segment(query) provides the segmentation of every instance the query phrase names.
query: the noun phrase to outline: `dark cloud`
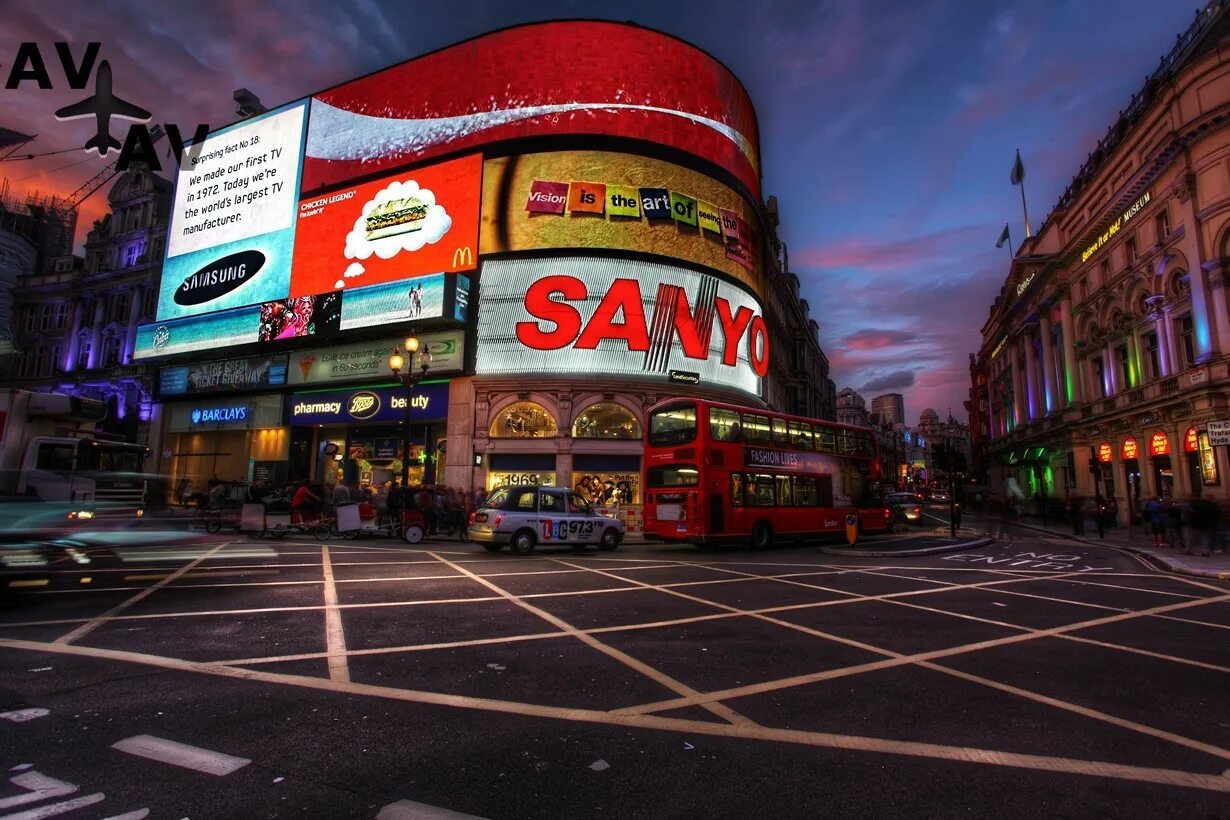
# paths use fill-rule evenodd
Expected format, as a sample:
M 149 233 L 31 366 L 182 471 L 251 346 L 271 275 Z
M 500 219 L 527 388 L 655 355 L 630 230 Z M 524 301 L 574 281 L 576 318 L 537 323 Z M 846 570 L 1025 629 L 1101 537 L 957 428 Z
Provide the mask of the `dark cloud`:
M 914 370 L 899 370 L 871 380 L 860 388 L 860 392 L 865 393 L 910 387 L 914 385 L 916 380 Z
M 841 341 L 842 346 L 847 350 L 871 350 L 895 346 L 917 341 L 919 337 L 916 332 L 901 330 L 887 330 L 864 328 L 844 337 Z

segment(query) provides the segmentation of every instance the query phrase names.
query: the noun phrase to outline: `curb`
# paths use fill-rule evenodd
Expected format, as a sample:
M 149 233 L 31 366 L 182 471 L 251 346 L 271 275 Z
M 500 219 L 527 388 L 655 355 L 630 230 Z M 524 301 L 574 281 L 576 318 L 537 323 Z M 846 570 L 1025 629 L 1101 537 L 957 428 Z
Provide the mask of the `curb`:
M 909 550 L 862 550 L 847 548 L 820 547 L 819 551 L 826 554 L 846 556 L 885 557 L 900 556 L 909 557 L 956 551 L 984 546 L 995 540 L 990 537 L 986 537 L 967 542 Z
M 1087 537 L 1068 535 L 1069 540 L 1097 547 L 1120 550 L 1142 558 L 1155 567 L 1162 571 L 1194 577 L 1211 578 L 1217 580 L 1230 580 L 1230 571 L 1192 569 L 1171 563 L 1166 557 L 1131 546 L 1093 540 Z M 1060 533 L 1033 525 L 1018 523 L 1011 525 L 1049 535 L 1059 535 Z

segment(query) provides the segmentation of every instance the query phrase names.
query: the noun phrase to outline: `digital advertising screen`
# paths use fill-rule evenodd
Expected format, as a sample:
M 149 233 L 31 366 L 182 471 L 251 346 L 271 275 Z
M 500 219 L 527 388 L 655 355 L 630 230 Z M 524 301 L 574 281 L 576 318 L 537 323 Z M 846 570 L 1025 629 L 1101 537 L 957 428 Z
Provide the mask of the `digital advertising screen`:
M 606 151 L 563 151 L 488 159 L 484 164 L 482 222 L 479 246 L 481 254 L 533 250 L 599 248 L 635 251 L 690 261 L 721 272 L 761 294 L 763 282 L 757 214 L 750 204 L 731 188 L 695 171 L 656 159 Z
M 731 72 L 704 52 L 670 36 L 637 27 L 601 21 L 560 21 L 519 26 L 475 38 L 314 95 L 303 169 L 303 194 L 381 171 L 504 140 L 558 135 L 602 135 L 643 140 L 683 151 L 728 170 L 757 201 L 760 197 L 760 165 L 757 121 L 747 93 Z
M 298 198 L 300 165 L 308 107 L 304 100 L 211 133 L 200 146 L 186 150 L 177 178 L 156 317 L 160 322 L 283 298 L 288 295 Z
M 478 154 L 460 159 L 397 174 L 318 197 L 308 197 L 299 201 L 290 290 L 290 297 L 398 281 L 430 273 L 473 270 L 477 263 L 479 204 L 483 162 Z
M 335 338 L 341 331 L 374 327 L 412 320 L 442 318 L 448 292 L 456 287 L 452 280 L 460 278 L 437 274 L 400 282 L 302 297 L 281 299 L 204 315 L 138 325 L 133 361 L 250 344 L 273 345 L 275 349 L 284 349 L 282 342 L 303 337 Z
M 172 367 L 164 367 L 159 370 L 159 394 L 163 396 L 178 395 L 280 386 L 287 384 L 288 372 L 288 358 L 286 354 L 269 355 L 210 361 Z
M 769 361 L 769 337 L 761 305 L 749 291 L 711 275 L 669 265 L 612 258 L 570 257 L 549 259 L 488 259 L 484 263 L 480 285 L 476 374 L 485 375 L 621 376 L 728 388 L 758 395 Z

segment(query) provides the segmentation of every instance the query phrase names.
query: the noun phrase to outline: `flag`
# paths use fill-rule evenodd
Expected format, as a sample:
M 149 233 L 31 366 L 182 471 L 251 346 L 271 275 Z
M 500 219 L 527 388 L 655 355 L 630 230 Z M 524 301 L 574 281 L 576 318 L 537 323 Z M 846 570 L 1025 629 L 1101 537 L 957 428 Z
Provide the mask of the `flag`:
M 1024 169 L 1019 150 L 1017 149 L 1015 162 L 1012 169 L 1010 179 L 1012 185 L 1018 185 L 1022 184 L 1024 175 Z
M 1009 227 L 1008 223 L 1006 223 L 996 244 L 996 248 L 1002 248 L 1005 243 L 1010 239 Z

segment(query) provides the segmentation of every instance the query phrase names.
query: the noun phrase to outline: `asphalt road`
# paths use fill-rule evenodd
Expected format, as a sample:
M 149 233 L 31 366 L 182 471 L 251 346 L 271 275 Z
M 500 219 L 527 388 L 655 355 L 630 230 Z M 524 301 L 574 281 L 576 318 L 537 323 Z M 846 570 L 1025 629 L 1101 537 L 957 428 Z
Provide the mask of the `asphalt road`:
M 0 612 L 0 818 L 71 818 L 424 817 L 421 806 L 485 817 L 1230 817 L 1230 584 L 1161 574 L 1123 552 L 1034 537 L 921 557 L 839 557 L 801 546 L 760 553 L 626 546 L 615 553 L 543 552 L 524 559 L 451 541 L 412 549 L 390 541 L 237 541 L 91 553 L 59 570 L 52 585 L 27 589 Z

